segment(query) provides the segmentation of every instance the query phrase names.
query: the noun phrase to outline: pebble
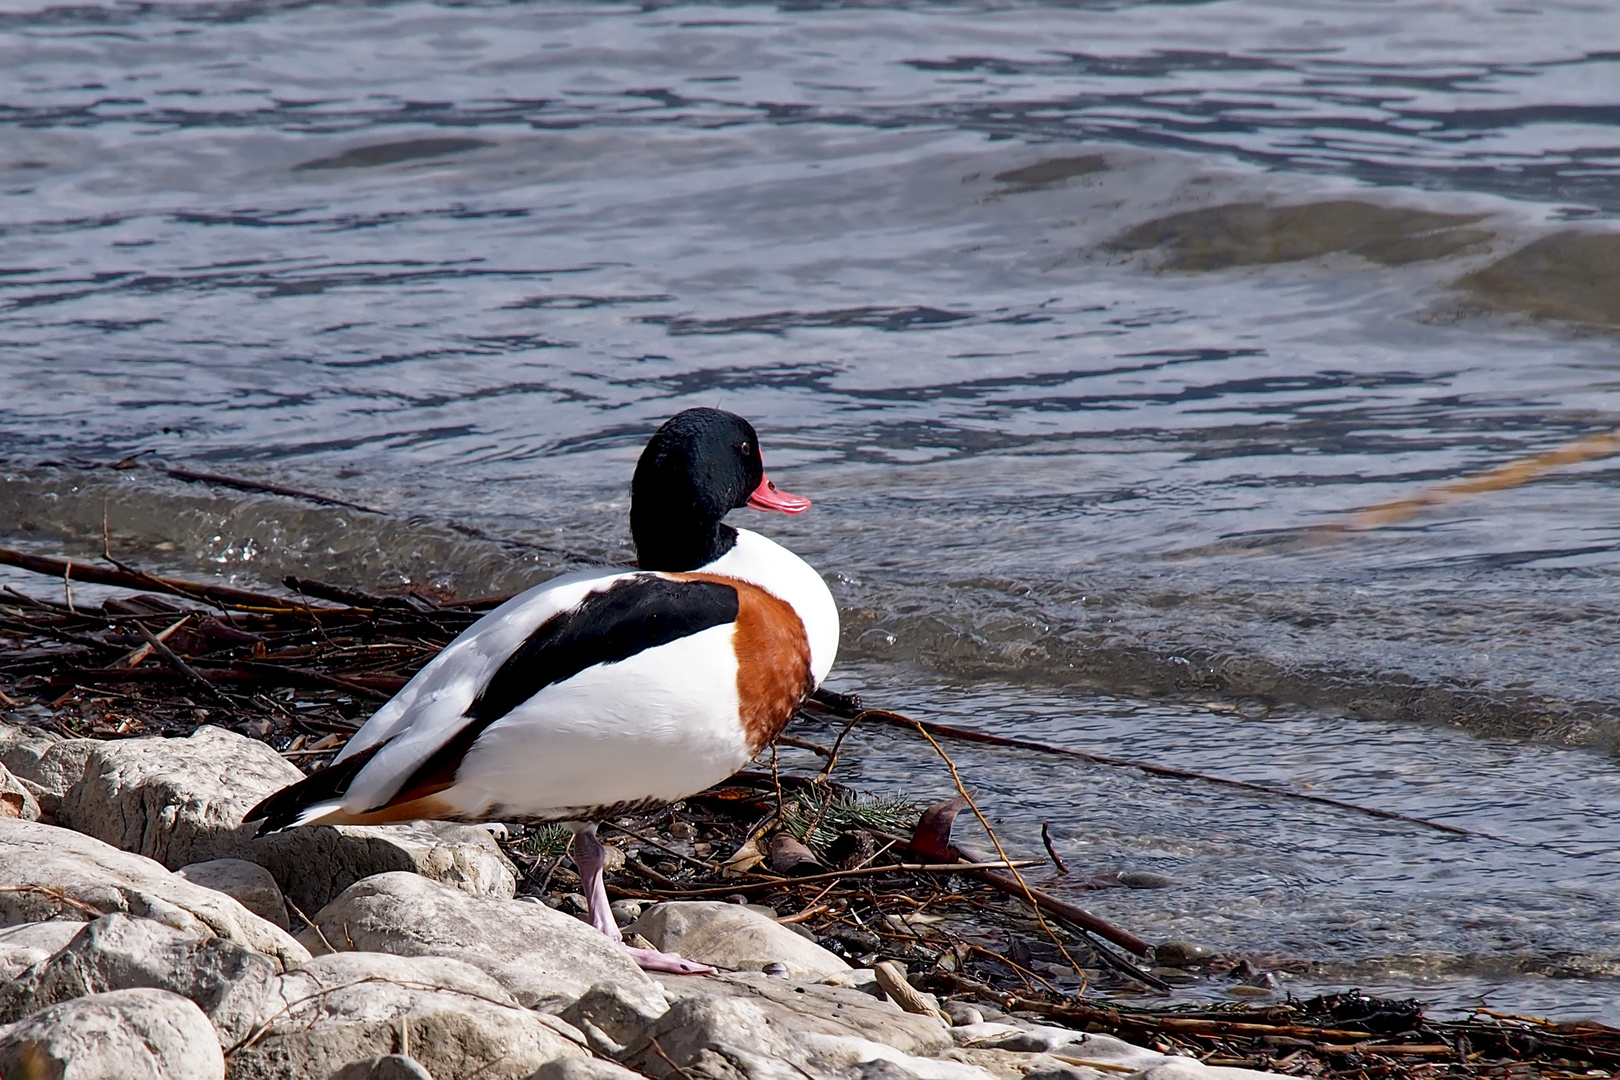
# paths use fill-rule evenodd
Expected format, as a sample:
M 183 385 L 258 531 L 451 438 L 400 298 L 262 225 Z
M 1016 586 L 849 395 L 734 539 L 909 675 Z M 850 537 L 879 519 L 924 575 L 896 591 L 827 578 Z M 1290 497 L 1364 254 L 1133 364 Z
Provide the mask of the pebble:
M 629 900 L 620 900 L 612 903 L 610 909 L 617 924 L 622 927 L 636 920 L 642 914 L 643 904 L 637 901 Z
M 1244 984 L 1227 988 L 1226 993 L 1232 997 L 1249 998 L 1269 997 L 1273 995 L 1274 991 L 1268 987 Z
M 985 1017 L 982 1011 L 978 1008 L 965 1002 L 957 1001 L 948 1001 L 941 1004 L 941 1009 L 950 1020 L 953 1026 L 960 1027 L 985 1022 Z
M 1213 955 L 1212 949 L 1192 942 L 1177 940 L 1173 940 L 1162 943 L 1155 947 L 1153 955 L 1156 962 L 1172 967 L 1189 967 L 1201 965 Z
M 824 934 L 823 938 L 838 945 L 851 954 L 861 954 L 874 953 L 882 949 L 882 941 L 876 934 L 853 927 L 835 926 Z
M 1149 871 L 1129 871 L 1118 874 L 1118 881 L 1127 888 L 1136 889 L 1156 889 L 1173 887 L 1177 884 L 1175 880 L 1167 876 Z

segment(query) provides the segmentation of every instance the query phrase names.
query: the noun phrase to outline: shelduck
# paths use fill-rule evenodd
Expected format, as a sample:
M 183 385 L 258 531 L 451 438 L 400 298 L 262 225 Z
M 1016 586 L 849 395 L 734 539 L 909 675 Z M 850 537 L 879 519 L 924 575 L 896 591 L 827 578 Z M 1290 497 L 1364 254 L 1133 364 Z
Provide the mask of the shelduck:
M 809 509 L 810 501 L 777 489 L 764 473 L 757 435 L 746 419 L 712 408 L 681 411 L 659 428 L 640 457 L 632 481 L 631 528 L 640 570 L 578 572 L 550 580 L 510 599 L 460 635 L 364 724 L 330 766 L 266 798 L 247 815 L 267 832 L 303 825 L 387 823 L 418 819 L 569 824 L 593 926 L 622 941 L 602 883 L 603 853 L 594 822 L 679 800 L 731 775 L 771 742 L 832 666 L 838 642 L 838 614 L 830 592 L 818 574 L 798 556 L 763 536 L 722 523 L 730 510 L 744 507 L 795 514 Z M 644 969 L 683 973 L 713 970 L 671 954 L 628 948 Z

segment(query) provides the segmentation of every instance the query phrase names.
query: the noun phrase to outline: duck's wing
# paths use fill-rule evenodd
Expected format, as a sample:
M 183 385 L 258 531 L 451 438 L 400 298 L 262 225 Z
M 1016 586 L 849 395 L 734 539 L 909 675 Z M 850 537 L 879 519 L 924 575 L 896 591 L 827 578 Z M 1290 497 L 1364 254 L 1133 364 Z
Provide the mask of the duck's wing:
M 607 589 L 636 574 L 588 571 L 557 577 L 512 597 L 469 627 L 427 664 L 398 693 L 375 712 L 334 759 L 333 766 L 381 746 L 410 729 L 420 738 L 442 727 L 454 726 L 476 696 L 478 690 L 539 626 L 578 607 L 589 594 Z
M 485 730 L 546 689 L 588 672 L 736 620 L 739 606 L 737 586 L 710 580 L 681 579 L 653 573 L 595 574 L 559 579 L 517 596 L 468 629 L 423 669 L 356 734 L 332 766 L 268 798 L 250 811 L 247 820 L 263 820 L 263 831 L 368 813 L 421 800 L 451 785 L 464 754 Z

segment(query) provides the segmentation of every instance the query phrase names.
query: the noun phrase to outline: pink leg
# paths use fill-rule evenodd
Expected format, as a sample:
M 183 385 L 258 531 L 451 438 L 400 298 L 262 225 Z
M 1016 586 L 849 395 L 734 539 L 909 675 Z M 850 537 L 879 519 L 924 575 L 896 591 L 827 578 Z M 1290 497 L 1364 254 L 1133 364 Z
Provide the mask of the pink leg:
M 612 940 L 622 944 L 623 936 L 612 914 L 603 879 L 604 849 L 596 835 L 595 826 L 591 825 L 575 833 L 571 847 L 571 854 L 581 877 L 587 900 L 588 917 L 593 926 Z M 716 974 L 716 968 L 683 959 L 678 955 L 624 945 L 625 949 L 642 969 L 680 974 Z

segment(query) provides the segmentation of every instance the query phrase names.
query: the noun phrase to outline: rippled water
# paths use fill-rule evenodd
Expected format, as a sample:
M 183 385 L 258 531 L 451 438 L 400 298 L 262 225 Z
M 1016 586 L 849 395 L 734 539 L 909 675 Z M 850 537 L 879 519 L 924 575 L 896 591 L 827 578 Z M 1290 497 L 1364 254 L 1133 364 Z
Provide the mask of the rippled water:
M 773 475 L 818 503 L 805 519 L 762 523 L 826 571 L 846 615 L 838 686 L 951 722 L 1331 793 L 1524 841 L 1480 842 L 1189 785 L 962 747 L 959 759 L 1022 844 L 1049 818 L 1077 862 L 1162 871 L 1177 888 L 1085 894 L 1090 905 L 1140 930 L 1286 961 L 1293 984 L 1412 988 L 1430 999 L 1620 1018 L 1614 952 L 1620 596 L 1615 462 L 1599 457 L 1364 532 L 1332 531 L 1353 513 L 1617 426 L 1620 310 L 1620 23 L 1606 4 L 1313 3 L 840 5 L 193 3 L 44 5 L 0 4 L 0 502 L 5 544 L 97 553 L 104 519 L 120 554 L 154 567 L 271 583 L 290 570 L 378 585 L 436 583 L 472 595 L 519 587 L 571 562 L 627 559 L 625 481 L 646 433 L 679 407 L 718 403 L 756 421 Z M 332 494 L 382 512 L 348 511 L 182 483 L 163 465 L 240 475 Z M 874 787 L 922 772 L 918 747 L 870 733 L 857 766 Z

